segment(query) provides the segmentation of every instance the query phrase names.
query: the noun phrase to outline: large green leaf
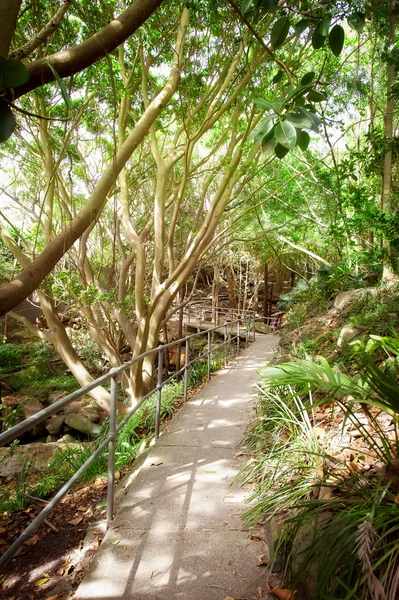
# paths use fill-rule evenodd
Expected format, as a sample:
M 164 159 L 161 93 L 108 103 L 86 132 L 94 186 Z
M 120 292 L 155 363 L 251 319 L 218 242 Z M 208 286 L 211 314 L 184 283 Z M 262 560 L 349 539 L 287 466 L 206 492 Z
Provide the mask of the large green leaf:
M 315 90 L 311 89 L 308 94 L 308 99 L 312 102 L 321 102 L 327 100 L 327 96 L 324 94 Z
M 291 149 L 295 148 L 297 138 L 296 135 L 296 131 L 294 125 L 287 120 L 277 123 L 275 130 L 275 138 L 277 142 L 286 148 Z
M 365 23 L 365 15 L 363 12 L 357 11 L 353 13 L 347 18 L 347 21 L 350 27 L 354 30 L 358 32 L 360 32 L 364 29 Z
M 18 87 L 26 83 L 29 79 L 30 75 L 25 65 L 21 61 L 14 59 L 0 56 L 0 87 L 9 89 Z
M 0 142 L 5 142 L 12 134 L 15 128 L 16 124 L 15 118 L 11 109 L 8 105 L 4 100 L 0 98 Z
M 329 30 L 331 22 L 331 16 L 328 15 L 322 19 L 318 26 L 321 35 L 325 37 L 328 35 Z
M 267 154 L 270 154 L 273 150 L 275 145 L 274 134 L 274 130 L 272 129 L 262 140 L 262 147 L 263 151 Z
M 49 67 L 53 74 L 60 88 L 61 94 L 68 109 L 71 110 L 72 108 L 72 103 L 69 95 L 64 83 L 52 65 L 47 60 L 46 63 Z
M 282 70 L 278 71 L 276 75 L 273 77 L 272 82 L 274 83 L 278 83 L 282 78 L 284 74 L 284 71 L 280 71 Z
M 273 110 L 274 108 L 275 103 L 272 103 L 261 98 L 255 98 L 254 101 L 255 104 L 265 109 L 269 110 Z
M 278 4 L 278 0 L 262 0 L 262 4 L 261 5 L 264 11 L 268 13 L 273 13 L 277 10 Z
M 315 30 L 312 37 L 312 44 L 313 48 L 317 50 L 321 48 L 324 44 L 327 36 L 323 36 L 320 32 L 319 27 L 318 25 Z
M 295 36 L 299 37 L 310 25 L 312 23 L 307 19 L 301 19 L 295 26 Z
M 298 111 L 288 114 L 286 118 L 294 127 L 300 129 L 304 128 L 311 129 L 313 122 L 309 114 L 305 114 Z
M 297 111 L 302 115 L 305 117 L 309 118 L 311 120 L 312 124 L 309 128 L 310 129 L 316 133 L 320 132 L 319 131 L 319 127 L 321 123 L 321 121 L 317 115 L 312 112 L 308 111 L 307 109 L 302 107 L 298 107 Z
M 243 0 L 241 6 L 241 12 L 244 16 L 245 14 L 251 6 L 253 2 L 253 0 Z
M 288 17 L 282 17 L 276 21 L 273 26 L 271 33 L 271 45 L 273 49 L 277 48 L 282 45 L 286 38 L 288 34 L 290 26 L 290 22 Z
M 255 143 L 259 141 L 270 132 L 273 126 L 273 121 L 274 115 L 267 115 L 254 129 L 251 133 L 248 138 L 249 141 L 254 139 Z
M 297 144 L 299 148 L 303 151 L 304 151 L 308 148 L 310 141 L 310 137 L 307 131 L 298 131 L 297 134 Z
M 314 71 L 310 71 L 303 76 L 300 83 L 304 86 L 309 85 L 313 80 L 315 76 L 315 72 Z
M 274 149 L 275 155 L 280 159 L 284 158 L 287 153 L 289 152 L 289 149 L 278 143 L 277 143 Z
M 343 48 L 345 35 L 344 30 L 341 26 L 337 24 L 331 30 L 329 34 L 329 44 L 332 51 L 334 55 L 338 57 L 341 53 Z

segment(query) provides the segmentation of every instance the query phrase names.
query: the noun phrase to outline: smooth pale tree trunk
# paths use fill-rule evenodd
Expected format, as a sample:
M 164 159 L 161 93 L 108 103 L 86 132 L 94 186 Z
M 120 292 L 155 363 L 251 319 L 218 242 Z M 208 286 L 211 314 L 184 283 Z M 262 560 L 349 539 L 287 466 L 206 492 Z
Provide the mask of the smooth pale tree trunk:
M 392 214 L 392 150 L 391 146 L 393 138 L 394 99 L 391 94 L 395 73 L 395 61 L 388 58 L 387 73 L 387 86 L 386 90 L 387 100 L 384 118 L 384 134 L 385 142 L 390 146 L 384 157 L 383 175 L 381 201 L 381 209 L 388 214 Z M 386 251 L 386 256 L 383 265 L 382 281 L 386 283 L 392 283 L 398 281 L 398 276 L 393 269 L 391 257 L 391 246 L 389 240 L 383 235 L 382 244 Z M 397 4 L 394 0 L 389 0 L 389 26 L 388 43 L 389 53 L 393 51 L 395 40 L 395 33 L 397 22 L 397 17 L 394 13 L 394 9 Z

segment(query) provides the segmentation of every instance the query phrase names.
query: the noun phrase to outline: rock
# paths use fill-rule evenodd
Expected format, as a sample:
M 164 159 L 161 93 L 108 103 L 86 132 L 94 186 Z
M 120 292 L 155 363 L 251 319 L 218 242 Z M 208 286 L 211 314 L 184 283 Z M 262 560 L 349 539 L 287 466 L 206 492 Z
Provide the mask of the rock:
M 49 443 L 53 443 L 57 442 L 57 438 L 55 436 L 51 435 L 49 435 L 48 437 L 47 435 L 46 441 L 47 445 Z
M 53 404 L 62 398 L 65 397 L 66 393 L 57 391 L 53 392 L 52 391 L 49 395 L 49 403 L 52 404 Z
M 83 408 L 80 412 L 80 414 L 89 419 L 91 422 L 96 423 L 100 420 L 100 415 L 98 411 L 92 407 L 88 406 Z
M 8 476 L 13 475 L 29 468 L 35 471 L 39 471 L 46 470 L 49 462 L 53 455 L 58 449 L 57 443 L 32 443 L 24 445 L 16 446 L 10 453 L 10 449 L 6 447 L 0 448 L 0 476 Z M 76 448 L 81 446 L 75 443 Z
M 357 328 L 352 325 L 344 325 L 341 330 L 337 343 L 338 348 L 342 349 L 343 348 L 348 344 L 348 342 L 352 340 L 357 337 L 357 336 L 360 332 Z
M 78 413 L 80 408 L 78 404 L 74 402 L 73 402 L 66 406 L 64 410 L 66 414 Z
M 361 288 L 363 289 L 358 289 L 342 292 L 337 295 L 334 301 L 334 308 L 341 310 L 349 305 L 352 301 L 359 300 L 363 298 L 368 294 L 375 296 L 379 293 L 377 288 Z
M 72 428 L 84 434 L 89 435 L 95 435 L 97 427 L 87 418 L 81 415 L 74 413 L 72 413 L 67 415 L 65 419 L 65 423 Z
M 23 415 L 25 419 L 27 419 L 32 416 L 43 410 L 44 406 L 40 401 L 35 398 L 31 398 L 23 402 L 22 407 Z M 29 431 L 33 436 L 37 436 L 41 434 L 44 430 L 44 423 L 40 423 L 32 427 Z
M 54 415 L 48 419 L 45 423 L 45 426 L 48 432 L 52 435 L 59 434 L 60 432 L 65 419 L 65 415 Z
M 69 434 L 66 434 L 56 442 L 59 444 L 75 444 L 77 443 L 74 437 Z

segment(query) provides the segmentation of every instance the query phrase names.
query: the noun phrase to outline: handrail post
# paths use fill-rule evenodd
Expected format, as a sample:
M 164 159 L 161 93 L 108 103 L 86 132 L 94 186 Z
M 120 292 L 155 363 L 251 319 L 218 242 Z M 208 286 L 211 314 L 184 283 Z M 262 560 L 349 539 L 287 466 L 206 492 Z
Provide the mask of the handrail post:
M 185 358 L 184 379 L 184 402 L 188 401 L 187 400 L 188 382 L 188 372 L 189 352 L 189 340 L 190 339 L 186 338 L 185 353 Z
M 246 316 L 245 325 L 246 329 L 245 342 L 245 348 L 247 348 L 249 339 L 249 318 L 250 317 Z
M 115 472 L 115 449 L 116 427 L 117 401 L 118 379 L 118 374 L 116 373 L 111 377 L 110 399 L 109 435 L 110 439 L 108 443 L 108 470 L 107 493 L 107 511 L 106 528 L 109 528 L 113 518 L 114 506 L 114 494 Z
M 157 389 L 156 410 L 155 437 L 156 441 L 159 438 L 160 426 L 161 404 L 162 400 L 162 380 L 163 358 L 163 347 L 161 344 L 158 348 L 158 373 L 157 384 L 156 391 Z
M 216 310 L 215 317 L 215 321 L 216 327 L 219 323 L 219 311 L 217 307 Z
M 210 381 L 211 377 L 211 333 L 208 329 L 208 349 L 207 353 L 208 363 L 208 382 Z
M 225 350 L 224 361 L 224 367 L 226 367 L 227 363 L 227 326 L 228 325 L 224 324 L 224 346 Z
M 237 355 L 239 354 L 240 348 L 239 346 L 240 342 L 240 321 L 238 318 L 237 323 Z

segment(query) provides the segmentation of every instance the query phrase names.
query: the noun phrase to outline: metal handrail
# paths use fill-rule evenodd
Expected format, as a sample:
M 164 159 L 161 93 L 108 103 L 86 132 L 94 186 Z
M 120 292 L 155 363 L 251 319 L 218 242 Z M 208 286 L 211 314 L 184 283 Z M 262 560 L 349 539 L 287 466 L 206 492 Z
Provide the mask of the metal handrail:
M 108 445 L 107 521 L 106 525 L 107 529 L 112 521 L 114 508 L 115 442 L 118 433 L 148 397 L 156 393 L 156 407 L 155 440 L 159 437 L 162 394 L 163 387 L 174 378 L 184 373 L 184 402 L 187 397 L 189 367 L 196 361 L 207 356 L 208 370 L 208 382 L 211 376 L 212 334 L 223 328 L 223 342 L 217 347 L 225 347 L 224 365 L 227 360 L 227 344 L 236 340 L 237 355 L 239 353 L 241 332 L 240 324 L 243 319 L 237 319 L 230 322 L 215 326 L 204 332 L 200 332 L 189 335 L 179 340 L 160 345 L 111 370 L 106 374 L 66 396 L 53 404 L 11 428 L 0 434 L 0 446 L 4 446 L 74 401 L 105 382 L 111 380 L 110 395 L 110 405 L 109 428 L 107 437 L 72 477 L 68 480 L 24 531 L 7 550 L 0 559 L 0 569 L 4 567 L 30 536 L 34 533 L 49 514 L 101 453 Z M 158 375 L 157 384 L 127 414 L 119 424 L 117 424 L 117 409 L 118 375 L 154 353 L 158 354 Z M 164 381 L 162 381 L 163 359 L 164 350 L 173 346 L 181 347 L 185 343 L 185 361 L 184 366 Z M 189 362 L 190 340 L 199 336 L 207 336 L 207 350 Z M 248 314 L 245 319 L 245 348 L 250 340 L 250 330 L 253 329 L 253 342 L 255 339 L 255 321 L 260 320 L 264 322 L 265 317 L 250 319 Z M 232 336 L 232 327 L 236 324 L 237 328 L 236 334 Z M 230 326 L 230 335 L 227 334 Z

